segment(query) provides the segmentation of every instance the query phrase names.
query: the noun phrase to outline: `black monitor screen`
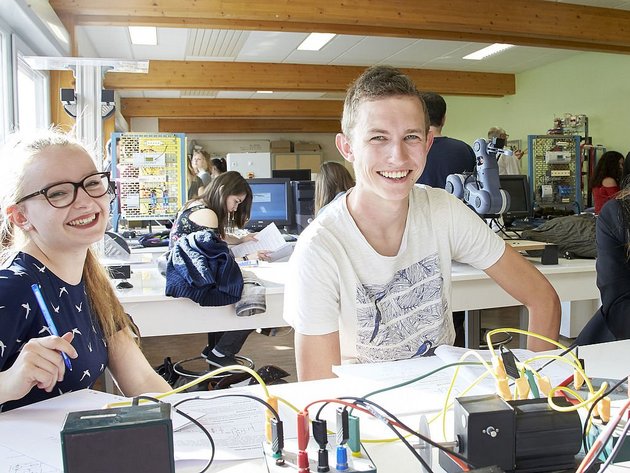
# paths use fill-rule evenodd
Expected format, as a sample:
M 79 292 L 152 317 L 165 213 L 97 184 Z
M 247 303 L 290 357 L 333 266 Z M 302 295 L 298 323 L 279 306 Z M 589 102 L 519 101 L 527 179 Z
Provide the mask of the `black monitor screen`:
M 530 189 L 527 175 L 500 175 L 500 188 L 507 192 L 510 196 L 510 206 L 507 212 L 503 216 L 512 219 L 519 218 L 523 218 L 532 216 L 532 207 Z
M 311 181 L 311 169 L 283 169 L 281 170 L 272 170 L 272 178 L 287 178 L 292 181 Z
M 250 179 L 247 181 L 252 190 L 253 198 L 249 222 L 247 224 L 247 228 L 254 229 L 261 229 L 273 222 L 279 227 L 291 225 L 293 223 L 292 202 L 290 180 L 285 178 L 261 178 L 259 179 Z

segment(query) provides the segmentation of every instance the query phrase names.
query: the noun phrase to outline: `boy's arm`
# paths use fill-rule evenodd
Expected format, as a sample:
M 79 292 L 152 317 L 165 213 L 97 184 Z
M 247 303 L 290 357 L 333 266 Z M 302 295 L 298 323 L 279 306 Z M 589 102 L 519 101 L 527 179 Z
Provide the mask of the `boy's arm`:
M 295 337 L 295 351 L 297 372 L 299 381 L 305 381 L 319 379 L 331 378 L 335 377 L 332 371 L 332 365 L 339 365 L 341 361 L 340 354 L 340 347 L 339 332 L 335 332 L 323 335 L 306 335 L 296 332 Z
M 558 340 L 560 324 L 560 302 L 556 291 L 546 278 L 528 261 L 508 245 L 506 245 L 506 250 L 500 259 L 493 265 L 484 271 L 493 279 L 509 294 L 527 307 L 529 314 L 529 323 L 528 330 L 554 340 Z M 535 351 L 551 350 L 558 347 L 542 340 L 532 337 L 528 337 L 528 348 Z

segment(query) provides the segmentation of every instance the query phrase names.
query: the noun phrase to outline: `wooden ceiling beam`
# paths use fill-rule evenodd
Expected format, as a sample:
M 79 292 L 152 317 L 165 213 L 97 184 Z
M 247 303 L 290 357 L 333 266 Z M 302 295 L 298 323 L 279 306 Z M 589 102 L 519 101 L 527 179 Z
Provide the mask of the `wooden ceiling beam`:
M 391 0 L 387 2 L 375 2 L 371 0 L 350 0 L 343 2 L 332 0 L 305 0 L 253 2 L 244 2 L 216 0 L 116 0 L 49 0 L 58 14 L 71 14 L 76 16 L 76 24 L 154 24 L 160 26 L 312 32 L 316 31 L 374 36 L 393 36 L 490 42 L 500 41 L 520 45 L 599 51 L 630 53 L 630 11 L 537 0 L 450 0 L 446 4 L 441 0 Z
M 121 103 L 121 113 L 128 119 L 134 117 L 207 118 L 268 118 L 272 119 L 285 118 L 316 119 L 329 119 L 338 120 L 342 115 L 343 101 L 324 100 L 228 99 L 205 99 L 187 98 L 171 99 L 149 98 L 122 98 Z
M 179 133 L 301 133 L 336 133 L 341 131 L 339 120 L 285 119 L 182 119 L 160 118 L 158 128 L 160 132 Z
M 365 67 L 292 64 L 227 62 L 177 61 L 150 61 L 148 74 L 121 73 L 111 72 L 105 76 L 104 86 L 113 89 L 129 89 L 142 90 L 161 89 L 178 90 L 185 89 L 254 91 L 259 90 L 286 91 L 344 92 L 350 84 L 364 71 Z M 410 69 L 400 69 L 410 76 L 421 90 L 428 90 L 443 94 L 490 96 L 499 96 L 515 94 L 515 76 L 510 74 Z

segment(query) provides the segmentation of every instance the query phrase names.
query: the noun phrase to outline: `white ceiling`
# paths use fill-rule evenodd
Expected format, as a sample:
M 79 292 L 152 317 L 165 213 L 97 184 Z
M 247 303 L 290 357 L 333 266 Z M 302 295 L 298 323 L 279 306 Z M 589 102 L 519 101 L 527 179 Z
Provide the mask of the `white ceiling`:
M 135 60 L 182 60 L 289 63 L 360 66 L 387 64 L 397 67 L 505 73 L 516 74 L 576 55 L 581 52 L 569 50 L 518 46 L 480 61 L 463 60 L 463 56 L 490 44 L 480 43 L 418 39 L 338 35 L 319 51 L 297 51 L 297 47 L 308 33 L 171 28 L 157 28 L 158 46 L 132 46 L 127 28 L 119 26 L 82 26 L 77 34 L 80 55 Z M 194 90 L 186 91 L 160 90 L 144 91 L 120 90 L 121 97 L 173 98 L 184 97 L 251 98 L 270 99 L 290 98 L 297 99 L 339 98 L 332 94 L 301 92 L 290 92 L 267 94 L 260 94 L 255 91 L 208 91 Z M 569 3 L 630 10 L 630 1 L 610 0 L 570 0 L 563 3 Z

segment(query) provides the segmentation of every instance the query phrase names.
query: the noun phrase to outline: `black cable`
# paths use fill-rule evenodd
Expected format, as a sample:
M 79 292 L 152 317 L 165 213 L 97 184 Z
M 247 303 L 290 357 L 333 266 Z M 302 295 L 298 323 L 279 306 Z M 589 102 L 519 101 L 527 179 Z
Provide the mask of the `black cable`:
M 611 388 L 605 393 L 596 398 L 592 403 L 587 412 L 583 426 L 582 438 L 582 442 L 585 453 L 588 451 L 586 440 L 587 440 L 586 433 L 587 428 L 589 419 L 596 405 L 605 397 L 609 395 L 625 382 L 629 379 L 627 378 L 620 380 Z
M 414 430 L 401 421 L 394 415 L 378 404 L 368 399 L 357 397 L 344 397 L 338 399 L 347 399 L 355 401 L 355 404 L 368 404 L 375 407 L 386 415 L 390 419 L 399 424 L 403 430 L 415 436 L 436 448 L 456 457 L 466 463 L 473 468 L 476 468 L 466 457 L 458 453 L 443 446 L 438 443 Z
M 172 409 L 177 413 L 181 415 L 197 426 L 204 433 L 208 439 L 210 443 L 211 447 L 211 455 L 205 466 L 203 468 L 199 473 L 204 473 L 209 469 L 213 462 L 216 450 L 213 438 L 206 428 L 196 419 L 181 410 L 177 409 L 176 405 L 171 405 Z M 156 398 L 149 396 L 145 395 L 141 395 L 133 398 L 132 405 L 138 405 L 138 401 L 143 399 L 160 404 L 164 402 Z
M 626 437 L 630 428 L 630 420 L 627 420 L 624 428 L 618 439 L 617 443 L 614 447 L 609 456 L 605 461 L 600 468 L 598 473 L 601 473 L 612 464 L 614 460 L 619 453 L 625 441 L 627 440 Z
M 578 347 L 578 343 L 574 342 L 557 356 L 561 357 L 565 355 L 574 349 Z M 536 370 L 536 372 L 539 372 L 546 367 L 557 360 L 555 357 L 547 362 L 541 367 Z

